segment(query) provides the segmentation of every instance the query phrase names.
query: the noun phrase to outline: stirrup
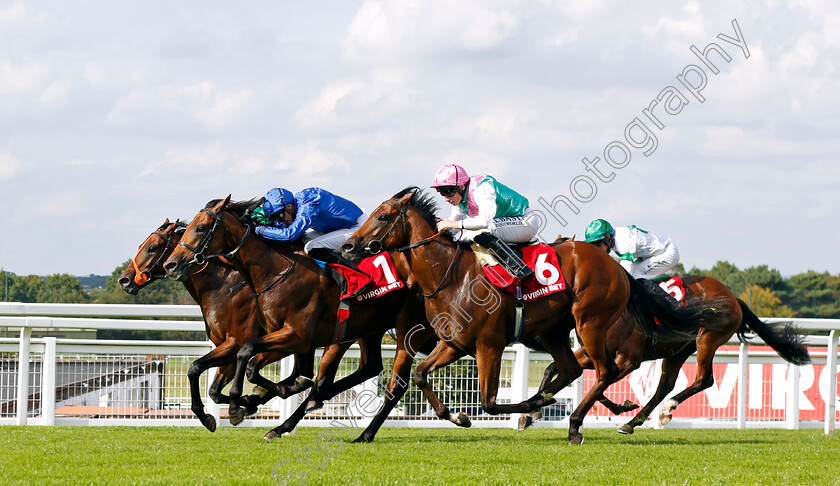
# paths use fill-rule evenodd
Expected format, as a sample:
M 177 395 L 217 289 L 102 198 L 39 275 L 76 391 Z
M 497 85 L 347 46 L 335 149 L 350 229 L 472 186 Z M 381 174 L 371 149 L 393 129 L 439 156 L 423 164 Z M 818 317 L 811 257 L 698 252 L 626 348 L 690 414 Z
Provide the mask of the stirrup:
M 529 268 L 515 252 L 503 241 L 490 233 L 480 233 L 474 239 L 475 242 L 487 248 L 490 252 L 508 271 L 512 275 L 523 281 L 534 276 L 533 270 Z

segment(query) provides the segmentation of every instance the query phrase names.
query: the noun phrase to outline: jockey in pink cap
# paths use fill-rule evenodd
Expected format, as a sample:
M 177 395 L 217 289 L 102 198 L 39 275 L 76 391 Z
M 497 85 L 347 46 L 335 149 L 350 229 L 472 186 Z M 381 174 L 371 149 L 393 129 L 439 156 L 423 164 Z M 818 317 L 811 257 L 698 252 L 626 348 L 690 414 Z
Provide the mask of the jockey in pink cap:
M 534 274 L 505 243 L 523 243 L 532 240 L 539 230 L 540 222 L 538 215 L 530 210 L 527 198 L 497 181 L 494 177 L 487 175 L 469 176 L 462 166 L 455 164 L 446 164 L 438 170 L 432 187 L 454 206 L 449 218 L 438 222 L 438 231 L 451 229 L 460 231 L 456 238 L 462 241 L 473 241 L 487 248 L 504 265 L 521 280 Z

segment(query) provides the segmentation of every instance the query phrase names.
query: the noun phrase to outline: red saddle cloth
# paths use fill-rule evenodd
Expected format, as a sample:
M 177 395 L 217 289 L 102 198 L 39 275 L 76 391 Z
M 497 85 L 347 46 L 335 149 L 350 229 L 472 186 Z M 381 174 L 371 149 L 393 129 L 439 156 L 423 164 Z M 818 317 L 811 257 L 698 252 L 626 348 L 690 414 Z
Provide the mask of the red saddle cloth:
M 534 277 L 521 282 L 523 296 L 523 300 L 528 301 L 536 300 L 541 297 L 565 290 L 566 284 L 555 252 L 552 247 L 546 244 L 537 244 L 522 248 L 523 255 L 522 259 L 535 273 Z M 513 293 L 519 281 L 517 277 L 511 276 L 505 267 L 501 265 L 483 266 L 485 274 L 492 284 Z
M 357 302 L 367 301 L 385 294 L 397 289 L 403 288 L 404 284 L 401 280 L 389 252 L 383 252 L 363 259 L 358 265 L 358 270 L 335 263 L 327 263 L 327 267 L 336 271 L 343 275 L 346 281 L 346 288 L 342 288 L 341 300 L 350 299 Z
M 659 281 L 659 286 L 677 300 L 678 302 L 683 300 L 686 294 L 686 292 L 683 281 L 680 276 L 672 276 L 660 282 Z

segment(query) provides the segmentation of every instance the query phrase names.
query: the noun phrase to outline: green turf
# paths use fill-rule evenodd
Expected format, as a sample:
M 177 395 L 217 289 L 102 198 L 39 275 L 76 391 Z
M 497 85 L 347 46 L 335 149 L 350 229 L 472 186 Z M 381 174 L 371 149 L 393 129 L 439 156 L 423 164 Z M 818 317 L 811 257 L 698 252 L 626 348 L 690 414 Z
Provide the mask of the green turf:
M 586 429 L 586 443 L 578 448 L 565 443 L 566 430 L 533 429 L 520 433 L 513 430 L 407 429 L 383 429 L 373 444 L 350 444 L 351 434 L 341 428 L 301 428 L 297 435 L 268 442 L 261 438 L 266 428 L 221 429 L 212 434 L 201 428 L 148 427 L 0 427 L 0 484 L 274 484 L 271 473 L 279 462 L 275 477 L 290 477 L 288 484 L 300 484 L 290 475 L 295 468 L 304 470 L 309 484 L 515 484 L 660 485 L 739 484 L 840 485 L 840 437 L 823 435 L 821 430 L 794 431 L 778 430 L 638 430 L 633 436 L 620 436 L 612 429 Z M 314 452 L 319 433 L 322 439 L 337 436 L 342 442 L 322 444 L 324 450 L 337 452 L 328 460 Z M 309 459 L 322 468 L 316 472 L 294 457 L 308 447 Z

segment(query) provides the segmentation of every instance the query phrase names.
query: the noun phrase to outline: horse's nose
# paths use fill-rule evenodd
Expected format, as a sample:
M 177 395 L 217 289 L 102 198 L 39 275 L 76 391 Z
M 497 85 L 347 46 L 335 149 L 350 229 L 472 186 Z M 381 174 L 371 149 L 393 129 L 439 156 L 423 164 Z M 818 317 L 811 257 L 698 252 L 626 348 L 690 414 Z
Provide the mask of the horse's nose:
M 126 288 L 130 283 L 131 281 L 132 280 L 127 277 L 121 277 L 118 281 L 119 285 L 123 288 Z
M 177 263 L 173 261 L 169 261 L 164 264 L 164 268 L 167 273 L 169 273 L 175 270 L 177 266 Z
M 355 245 L 354 244 L 350 242 L 345 242 L 341 247 L 342 250 L 346 252 L 351 252 L 355 249 Z

